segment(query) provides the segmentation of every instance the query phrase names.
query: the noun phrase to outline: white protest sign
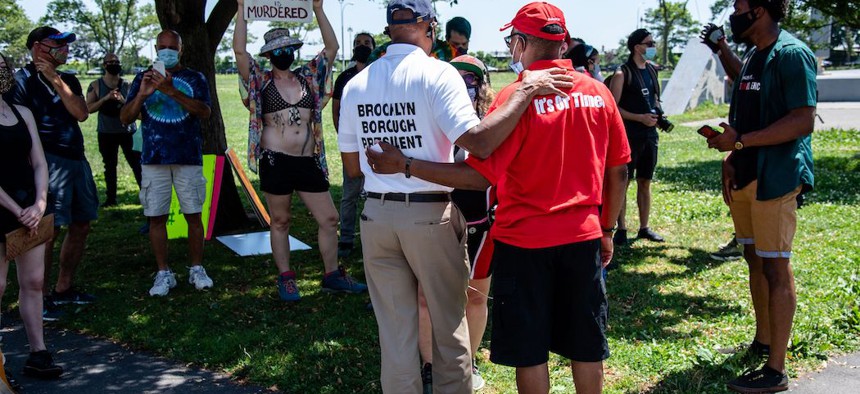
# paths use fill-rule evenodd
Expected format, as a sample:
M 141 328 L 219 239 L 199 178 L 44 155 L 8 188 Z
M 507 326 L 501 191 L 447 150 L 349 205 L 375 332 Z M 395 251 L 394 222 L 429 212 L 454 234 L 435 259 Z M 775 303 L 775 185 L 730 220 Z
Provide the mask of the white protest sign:
M 245 0 L 245 14 L 246 20 L 255 20 L 274 21 L 295 22 L 310 23 L 313 19 L 313 14 L 312 10 L 313 4 L 312 0 Z

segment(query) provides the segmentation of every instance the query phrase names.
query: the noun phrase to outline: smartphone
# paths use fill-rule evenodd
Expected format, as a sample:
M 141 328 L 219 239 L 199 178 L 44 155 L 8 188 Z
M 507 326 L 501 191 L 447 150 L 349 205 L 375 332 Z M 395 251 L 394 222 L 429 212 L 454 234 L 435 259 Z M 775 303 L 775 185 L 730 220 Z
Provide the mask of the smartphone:
M 710 126 L 709 125 L 705 125 L 698 129 L 697 132 L 704 137 L 708 139 L 718 136 L 722 133 L 714 129 Z
M 153 62 L 152 67 L 155 71 L 159 72 L 162 76 L 166 76 L 166 71 L 164 63 L 161 61 L 157 60 Z

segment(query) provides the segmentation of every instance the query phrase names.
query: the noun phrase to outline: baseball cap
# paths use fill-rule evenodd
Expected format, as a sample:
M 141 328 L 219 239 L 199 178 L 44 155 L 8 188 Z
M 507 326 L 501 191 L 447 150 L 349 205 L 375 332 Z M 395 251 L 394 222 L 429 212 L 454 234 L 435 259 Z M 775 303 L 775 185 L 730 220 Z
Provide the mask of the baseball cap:
M 450 64 L 456 69 L 474 73 L 479 78 L 486 83 L 487 81 L 486 75 L 487 73 L 487 68 L 481 60 L 469 55 L 461 55 L 451 60 Z
M 563 12 L 557 7 L 546 2 L 533 2 L 524 6 L 518 11 L 513 20 L 502 27 L 499 31 L 503 31 L 513 27 L 526 34 L 551 41 L 565 41 L 568 36 L 567 29 Z M 560 25 L 564 31 L 557 34 L 548 33 L 541 31 L 542 28 L 554 24 Z
M 388 2 L 387 11 L 387 21 L 389 25 L 417 23 L 430 20 L 436 17 L 435 13 L 431 4 L 430 0 L 392 0 Z M 395 20 L 393 16 L 396 11 L 406 9 L 413 11 L 413 18 L 409 19 L 401 19 Z
M 35 29 L 30 32 L 27 38 L 26 45 L 27 49 L 32 49 L 34 43 L 46 39 L 50 39 L 68 44 L 74 42 L 76 39 L 76 34 L 69 32 L 61 32 L 53 27 L 43 26 Z

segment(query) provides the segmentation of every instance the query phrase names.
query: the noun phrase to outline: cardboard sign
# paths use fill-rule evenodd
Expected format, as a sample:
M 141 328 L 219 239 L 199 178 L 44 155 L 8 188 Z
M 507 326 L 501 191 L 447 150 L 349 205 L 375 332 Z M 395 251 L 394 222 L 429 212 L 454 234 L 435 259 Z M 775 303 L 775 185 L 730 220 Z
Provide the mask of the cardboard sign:
M 271 246 L 270 231 L 252 233 L 221 236 L 216 237 L 217 240 L 242 257 L 272 254 Z M 289 238 L 290 252 L 296 251 L 311 250 L 310 246 L 290 235 Z
M 6 260 L 10 261 L 27 252 L 39 245 L 44 243 L 53 236 L 54 230 L 54 214 L 49 214 L 42 217 L 36 229 L 36 233 L 31 233 L 30 228 L 21 227 L 6 234 Z
M 236 173 L 239 177 L 242 188 L 249 201 L 252 208 L 261 225 L 269 228 L 271 221 L 270 217 L 243 168 L 238 157 L 233 149 L 229 147 L 225 154 L 225 155 Z
M 245 0 L 245 19 L 249 21 L 256 20 L 293 22 L 310 23 L 313 21 L 313 12 L 312 7 L 314 3 L 310 0 Z
M 204 237 L 211 237 L 209 234 L 209 220 L 210 218 L 214 191 L 215 191 L 216 155 L 203 155 L 203 175 L 206 179 L 206 194 L 201 214 L 201 219 L 204 226 Z M 168 216 L 167 227 L 168 239 L 187 238 L 188 230 L 188 225 L 181 211 L 177 195 L 175 189 L 173 189 L 170 210 Z

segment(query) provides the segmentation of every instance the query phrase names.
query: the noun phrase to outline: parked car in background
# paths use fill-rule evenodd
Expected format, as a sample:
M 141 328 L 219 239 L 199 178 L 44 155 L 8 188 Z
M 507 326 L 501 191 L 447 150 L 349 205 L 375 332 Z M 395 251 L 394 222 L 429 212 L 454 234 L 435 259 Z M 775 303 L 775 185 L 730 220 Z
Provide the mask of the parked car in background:
M 104 70 L 101 68 L 95 68 L 88 70 L 86 73 L 86 75 L 102 75 L 104 74 Z

